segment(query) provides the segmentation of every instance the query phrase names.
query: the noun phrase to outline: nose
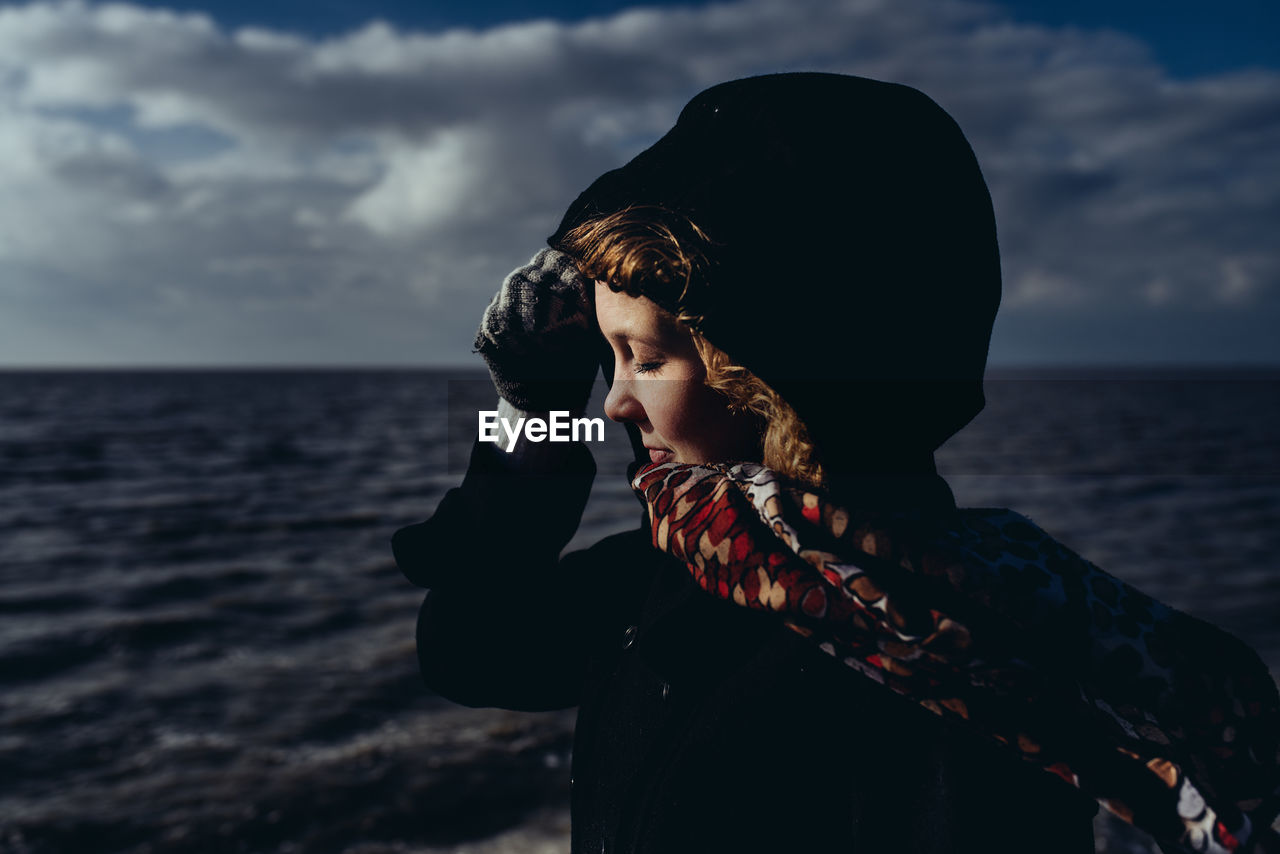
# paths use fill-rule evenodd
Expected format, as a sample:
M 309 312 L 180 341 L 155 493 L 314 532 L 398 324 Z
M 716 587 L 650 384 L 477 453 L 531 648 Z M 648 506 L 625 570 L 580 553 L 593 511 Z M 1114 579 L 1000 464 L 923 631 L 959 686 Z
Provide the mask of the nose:
M 634 380 L 628 377 L 620 376 L 619 372 L 615 372 L 614 380 L 604 403 L 604 411 L 607 417 L 616 422 L 625 423 L 629 422 L 640 423 L 646 419 L 644 408 L 634 394 Z

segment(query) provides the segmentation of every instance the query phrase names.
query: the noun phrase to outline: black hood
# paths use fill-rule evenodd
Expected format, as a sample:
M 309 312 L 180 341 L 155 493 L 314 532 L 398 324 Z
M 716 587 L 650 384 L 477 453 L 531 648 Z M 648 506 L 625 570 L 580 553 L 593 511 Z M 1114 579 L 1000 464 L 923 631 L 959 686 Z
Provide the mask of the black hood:
M 755 77 L 717 85 L 696 96 L 683 110 L 674 128 L 626 165 L 601 176 L 574 201 L 549 243 L 554 246 L 577 224 L 636 205 L 655 205 L 685 214 L 716 243 L 706 285 L 686 295 L 647 289 L 645 294 L 669 311 L 701 316 L 696 326 L 707 339 L 780 392 L 805 422 L 829 475 L 921 471 L 921 461 L 983 408 L 982 376 L 1000 292 L 999 259 L 991 200 L 973 153 L 956 123 L 927 96 L 909 87 L 842 75 L 798 73 Z

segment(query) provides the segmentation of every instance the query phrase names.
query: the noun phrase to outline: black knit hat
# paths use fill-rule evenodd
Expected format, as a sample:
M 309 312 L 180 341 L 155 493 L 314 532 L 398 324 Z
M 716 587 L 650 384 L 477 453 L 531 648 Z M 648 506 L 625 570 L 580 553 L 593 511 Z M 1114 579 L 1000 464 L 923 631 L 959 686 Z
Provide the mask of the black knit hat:
M 992 203 L 973 153 L 955 122 L 926 95 L 905 86 L 834 74 L 798 73 L 755 77 L 717 85 L 694 97 L 665 136 L 624 166 L 601 176 L 572 204 L 549 243 L 555 247 L 571 227 L 635 205 L 655 205 L 686 215 L 712 238 L 714 266 L 701 286 L 684 295 L 652 289 L 645 294 L 669 311 L 701 316 L 698 329 L 707 339 L 779 391 L 805 422 L 828 471 L 868 471 L 931 452 L 983 408 L 982 377 L 1001 285 Z

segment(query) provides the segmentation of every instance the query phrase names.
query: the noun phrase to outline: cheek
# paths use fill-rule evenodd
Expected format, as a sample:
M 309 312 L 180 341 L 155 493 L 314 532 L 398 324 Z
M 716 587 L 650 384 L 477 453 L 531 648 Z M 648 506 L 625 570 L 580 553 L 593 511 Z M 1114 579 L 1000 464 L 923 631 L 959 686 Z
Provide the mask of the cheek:
M 701 419 L 703 426 L 703 445 L 714 459 L 727 460 L 761 460 L 761 424 L 753 415 L 731 411 L 725 397 L 707 388 L 700 402 Z
M 688 410 L 687 402 L 680 388 L 684 383 L 660 380 L 636 384 L 639 388 L 637 395 L 643 405 L 649 421 L 658 432 L 668 439 L 675 439 L 689 430 L 686 425 Z
M 724 397 L 703 384 L 699 384 L 696 390 L 688 396 L 687 408 L 691 414 L 698 422 L 706 424 L 710 430 L 713 426 L 717 429 L 722 427 L 733 418 Z
M 686 462 L 716 462 L 730 460 L 759 459 L 759 429 L 752 417 L 730 412 L 724 397 L 700 383 L 690 383 L 677 408 L 673 408 L 666 436 L 684 452 Z

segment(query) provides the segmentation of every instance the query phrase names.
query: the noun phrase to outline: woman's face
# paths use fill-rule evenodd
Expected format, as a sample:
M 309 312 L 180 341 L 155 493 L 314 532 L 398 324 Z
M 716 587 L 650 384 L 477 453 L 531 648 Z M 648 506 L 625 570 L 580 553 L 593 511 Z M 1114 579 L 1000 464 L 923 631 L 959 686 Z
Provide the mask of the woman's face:
M 598 326 L 613 350 L 615 366 L 611 391 L 605 401 L 605 414 L 614 421 L 636 424 L 652 462 L 697 463 L 760 460 L 759 430 L 752 416 L 730 411 L 724 397 L 705 385 L 706 371 L 688 329 L 646 297 L 634 297 L 613 291 L 598 281 L 594 292 Z

